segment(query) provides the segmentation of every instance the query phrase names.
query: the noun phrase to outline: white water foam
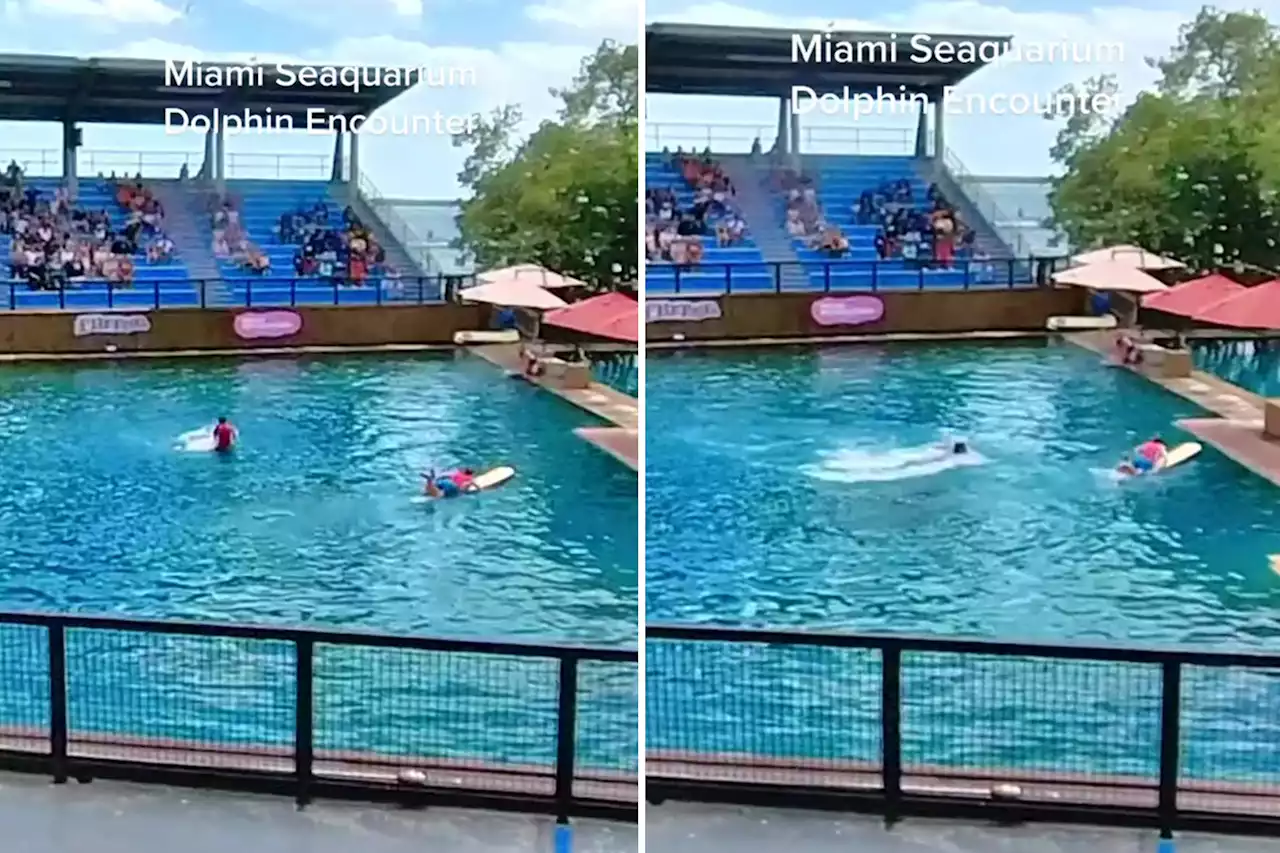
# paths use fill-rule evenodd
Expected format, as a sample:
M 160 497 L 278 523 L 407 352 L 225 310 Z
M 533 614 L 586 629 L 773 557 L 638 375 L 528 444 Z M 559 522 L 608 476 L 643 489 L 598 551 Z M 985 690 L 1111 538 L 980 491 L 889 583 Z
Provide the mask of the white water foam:
M 215 442 L 212 434 L 214 426 L 210 426 L 188 431 L 178 436 L 175 442 L 175 449 L 183 452 L 198 453 L 214 452 Z
M 822 454 L 820 462 L 802 467 L 802 472 L 815 479 L 842 483 L 885 482 L 931 476 L 953 469 L 982 465 L 988 462 L 987 458 L 974 451 L 957 455 L 944 445 L 932 444 L 882 451 L 872 451 L 850 448 L 839 449 Z

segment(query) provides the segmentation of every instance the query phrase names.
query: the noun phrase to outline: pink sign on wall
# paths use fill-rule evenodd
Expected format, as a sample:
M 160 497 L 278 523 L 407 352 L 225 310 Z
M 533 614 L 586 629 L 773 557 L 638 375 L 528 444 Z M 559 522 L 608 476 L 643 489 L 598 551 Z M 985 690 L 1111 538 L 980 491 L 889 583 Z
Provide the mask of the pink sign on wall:
M 847 297 L 824 297 L 813 302 L 810 311 L 813 321 L 820 326 L 851 326 L 873 323 L 883 318 L 885 313 L 884 303 L 878 296 L 858 295 Z
M 246 312 L 236 315 L 234 322 L 234 331 L 240 339 L 267 339 L 288 337 L 295 334 L 301 330 L 303 323 L 301 315 L 293 311 L 275 311 Z

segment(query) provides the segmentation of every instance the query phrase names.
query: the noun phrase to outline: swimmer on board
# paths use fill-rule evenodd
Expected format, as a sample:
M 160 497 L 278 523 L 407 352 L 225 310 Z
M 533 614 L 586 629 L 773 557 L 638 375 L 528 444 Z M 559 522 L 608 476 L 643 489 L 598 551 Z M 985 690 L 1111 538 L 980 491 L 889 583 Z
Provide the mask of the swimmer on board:
M 215 452 L 227 452 L 232 450 L 238 437 L 238 430 L 230 423 L 226 417 L 219 417 L 213 429 L 214 448 Z

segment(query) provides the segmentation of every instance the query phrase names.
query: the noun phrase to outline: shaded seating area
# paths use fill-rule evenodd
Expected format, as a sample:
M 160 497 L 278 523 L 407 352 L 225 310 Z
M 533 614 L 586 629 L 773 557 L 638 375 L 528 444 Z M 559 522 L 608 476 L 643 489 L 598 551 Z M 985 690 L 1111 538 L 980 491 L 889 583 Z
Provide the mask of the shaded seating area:
M 262 307 L 296 305 L 371 305 L 398 301 L 411 302 L 440 300 L 440 283 L 370 275 L 362 284 L 351 284 L 342 273 L 331 277 L 298 274 L 293 259 L 301 248 L 300 243 L 283 241 L 278 232 L 283 215 L 310 209 L 321 203 L 326 206 L 331 227 L 340 228 L 346 203 L 328 182 L 295 180 L 237 180 L 227 182 L 228 195 L 235 200 L 240 225 L 247 237 L 270 262 L 270 270 L 259 275 L 250 273 L 226 256 L 218 259 L 220 272 L 225 283 L 223 299 L 230 304 L 250 304 Z M 212 223 L 209 238 L 213 240 Z
M 917 289 L 922 285 L 927 288 L 959 288 L 986 285 L 1007 286 L 1008 274 L 977 261 L 968 264 L 958 257 L 949 268 L 920 269 L 918 265 L 900 257 L 880 260 L 876 247 L 876 236 L 882 230 L 879 224 L 859 224 L 856 209 L 861 195 L 904 180 L 910 187 L 912 201 L 906 206 L 918 210 L 926 210 L 929 184 L 917 175 L 913 158 L 901 156 L 814 156 L 807 157 L 806 166 L 815 179 L 820 204 L 827 222 L 840 229 L 849 242 L 849 249 L 837 260 L 820 251 L 807 248 L 803 239 L 793 238 L 793 246 L 811 282 L 817 288 L 849 289 Z
M 701 264 L 679 269 L 679 292 L 684 293 L 707 292 L 725 292 L 727 281 L 732 291 L 767 291 L 775 289 L 774 274 L 749 233 L 738 245 L 720 248 L 714 233 L 701 236 L 703 255 Z M 670 157 L 648 152 L 645 162 L 647 189 L 671 189 L 681 210 L 692 208 L 694 191 L 670 163 Z M 670 261 L 651 261 L 647 265 L 645 275 L 646 292 L 653 294 L 672 293 L 676 290 L 677 268 Z
M 201 306 L 202 284 L 193 281 L 186 267 L 178 257 L 156 263 L 148 263 L 144 244 L 132 257 L 134 271 L 131 284 L 109 284 L 105 279 L 91 278 L 69 281 L 65 288 L 41 290 L 31 288 L 25 281 L 6 280 L 0 296 L 0 310 L 58 310 L 62 309 L 91 310 L 114 308 L 150 309 L 156 306 L 171 308 Z M 128 213 L 117 205 L 110 182 L 102 179 L 81 180 L 75 208 L 87 211 L 106 211 L 112 230 L 118 229 L 125 224 Z M 51 199 L 61 184 L 59 178 L 24 178 L 24 185 L 39 190 L 41 199 Z M 4 260 L 7 265 L 9 239 L 4 239 Z

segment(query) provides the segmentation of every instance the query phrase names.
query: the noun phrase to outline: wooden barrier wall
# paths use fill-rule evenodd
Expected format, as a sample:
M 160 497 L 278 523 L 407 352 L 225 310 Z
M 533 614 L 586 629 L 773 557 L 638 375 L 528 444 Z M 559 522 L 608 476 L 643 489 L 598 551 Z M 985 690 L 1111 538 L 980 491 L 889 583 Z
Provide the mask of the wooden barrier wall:
M 699 340 L 771 338 L 795 338 L 902 333 L 957 333 L 979 331 L 1045 331 L 1049 316 L 1083 314 L 1087 303 L 1082 289 L 1045 289 L 1011 290 L 882 292 L 859 294 L 796 293 L 792 294 L 736 294 L 717 297 L 649 297 L 646 306 L 648 341 Z
M 403 344 L 451 344 L 455 331 L 486 328 L 488 308 L 480 305 L 442 304 L 434 305 L 387 307 L 312 307 L 215 310 L 176 309 L 144 312 L 74 313 L 0 313 L 0 352 L 12 354 L 41 354 L 100 353 L 108 350 L 157 352 L 322 346 L 373 346 Z

